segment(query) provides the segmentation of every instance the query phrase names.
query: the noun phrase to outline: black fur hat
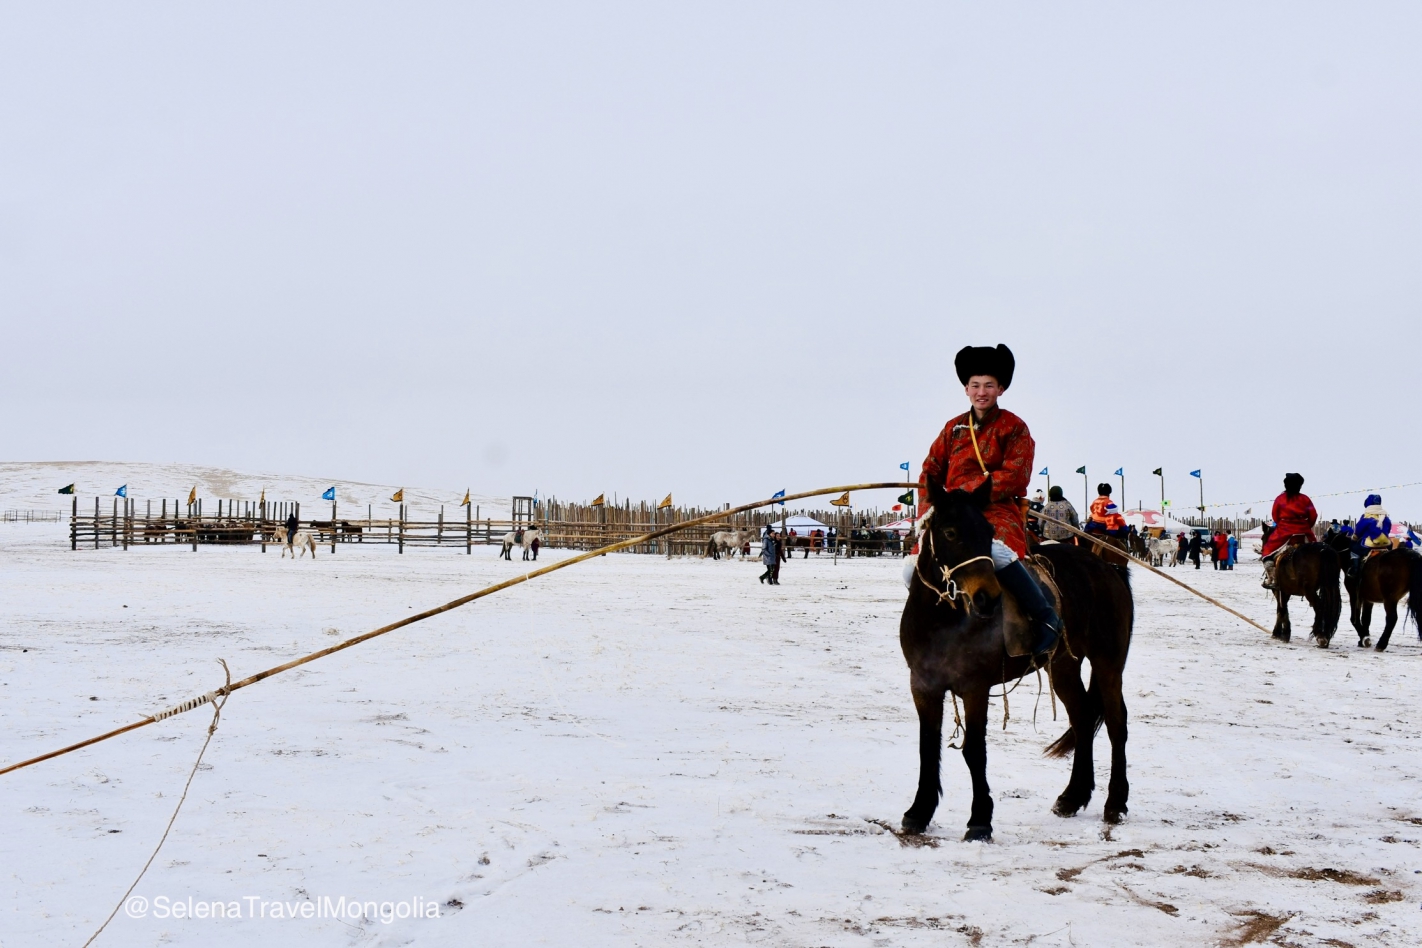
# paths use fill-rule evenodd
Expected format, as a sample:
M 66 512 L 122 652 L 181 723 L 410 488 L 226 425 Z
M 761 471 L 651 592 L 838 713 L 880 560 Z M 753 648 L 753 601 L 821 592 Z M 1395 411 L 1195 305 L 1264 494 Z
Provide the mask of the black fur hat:
M 1001 388 L 1006 389 L 1011 383 L 1015 367 L 1015 357 L 1009 348 L 1002 343 L 994 347 L 982 347 L 966 346 L 959 351 L 955 358 L 955 368 L 961 383 L 966 386 L 971 377 L 979 375 L 988 375 L 996 378 Z
M 1103 482 L 1098 484 L 1098 495 L 1110 496 L 1112 492 L 1112 486 L 1108 483 Z
M 1304 478 L 1301 474 L 1295 473 L 1287 473 L 1284 478 L 1284 484 L 1286 492 L 1291 493 L 1298 493 L 1301 489 L 1304 483 Z

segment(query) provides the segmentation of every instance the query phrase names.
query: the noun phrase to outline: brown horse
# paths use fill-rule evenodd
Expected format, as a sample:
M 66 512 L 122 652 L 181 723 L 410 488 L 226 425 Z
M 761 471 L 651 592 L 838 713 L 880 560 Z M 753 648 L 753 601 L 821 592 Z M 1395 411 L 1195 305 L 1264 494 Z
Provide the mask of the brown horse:
M 1408 599 L 1408 610 L 1422 637 L 1422 620 L 1418 619 L 1422 611 L 1422 556 L 1415 551 L 1406 549 L 1394 549 L 1372 555 L 1363 562 L 1356 584 L 1357 591 L 1353 604 L 1361 644 L 1366 644 L 1373 605 L 1379 603 L 1384 606 L 1386 621 L 1384 630 L 1375 647 L 1377 651 L 1385 651 L 1396 625 L 1398 616 L 1398 602 L 1406 595 Z
M 1288 602 L 1291 596 L 1304 596 L 1314 610 L 1314 622 L 1310 633 L 1319 648 L 1327 648 L 1336 631 L 1341 611 L 1339 584 L 1340 568 L 1338 554 L 1324 543 L 1309 542 L 1293 546 L 1290 550 L 1279 554 L 1280 560 L 1276 563 L 1273 592 L 1276 600 L 1276 622 L 1272 633 L 1275 639 L 1286 642 L 1291 639 L 1291 624 L 1288 611 Z
M 1358 590 L 1358 574 L 1348 567 L 1352 554 L 1352 541 L 1350 536 L 1338 531 L 1329 531 L 1322 542 L 1335 552 L 1343 572 L 1343 586 L 1348 596 L 1350 611 L 1350 623 L 1357 634 L 1359 647 L 1366 647 L 1372 644 L 1369 632 L 1362 626 Z
M 989 555 L 993 531 L 981 512 L 991 498 L 990 478 L 972 494 L 928 485 L 932 514 L 925 533 L 900 626 L 901 647 L 910 669 L 911 690 L 920 721 L 920 770 L 915 800 L 901 821 L 905 833 L 921 833 L 931 821 L 941 795 L 940 770 L 944 700 L 949 689 L 963 699 L 966 715 L 962 751 L 971 776 L 973 797 L 965 840 L 990 840 L 993 805 L 986 776 L 986 734 L 989 688 L 1018 679 L 1033 668 L 1032 656 L 1012 657 L 1007 654 L 1007 633 L 1024 620 L 998 584 Z M 1122 677 L 1131 638 L 1133 603 L 1128 574 L 1075 545 L 1042 545 L 1038 558 L 1059 592 L 1058 609 L 1066 631 L 1046 665 L 1052 682 L 1066 709 L 1072 727 L 1046 750 L 1049 756 L 1062 757 L 1075 751 L 1071 779 L 1052 809 L 1060 816 L 1072 816 L 1089 802 L 1094 787 L 1093 744 L 1096 732 L 1105 722 L 1112 747 L 1112 767 L 1103 819 L 1118 823 L 1127 811 L 1128 784 L 1126 772 L 1127 713 L 1122 693 Z M 1082 686 L 1081 667 L 1084 658 L 1093 664 L 1090 688 Z

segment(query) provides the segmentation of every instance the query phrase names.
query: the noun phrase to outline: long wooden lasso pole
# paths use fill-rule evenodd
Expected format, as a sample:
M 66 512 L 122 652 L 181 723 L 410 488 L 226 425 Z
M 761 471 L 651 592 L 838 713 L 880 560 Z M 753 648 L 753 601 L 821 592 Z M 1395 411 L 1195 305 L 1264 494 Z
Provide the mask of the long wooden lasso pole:
M 476 592 L 301 657 L 265 670 L 132 723 L 62 748 L 0 768 L 2 775 L 93 745 L 201 706 L 266 679 L 399 629 L 460 607 L 503 590 L 602 555 L 623 550 L 674 533 L 763 507 L 816 496 L 871 489 L 916 488 L 917 483 L 895 482 L 876 482 L 830 487 L 762 500 L 669 526 L 629 539 L 598 548 L 486 587 Z
M 1112 552 L 1125 557 L 1134 563 L 1156 574 L 1264 632 L 1272 635 L 1272 632 L 1251 619 L 1228 606 L 1173 577 L 1162 570 L 1134 556 L 1127 551 L 1108 543 L 1062 521 L 1034 510 L 1029 516 L 1061 527 L 1075 535 Z

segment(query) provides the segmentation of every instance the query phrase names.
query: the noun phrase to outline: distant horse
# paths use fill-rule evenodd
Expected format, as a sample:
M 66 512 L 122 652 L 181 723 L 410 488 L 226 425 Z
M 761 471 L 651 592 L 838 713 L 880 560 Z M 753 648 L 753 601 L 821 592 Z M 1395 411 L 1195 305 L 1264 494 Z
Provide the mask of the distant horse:
M 522 558 L 526 561 L 532 560 L 536 560 L 537 556 L 538 548 L 535 544 L 541 544 L 541 533 L 538 527 L 532 527 L 523 531 L 523 535 L 521 543 L 523 554 Z
M 1376 651 L 1385 651 L 1397 622 L 1399 602 L 1404 595 L 1408 598 L 1407 608 L 1422 638 L 1422 562 L 1422 555 L 1413 550 L 1398 548 L 1370 555 L 1363 562 L 1356 583 L 1357 591 L 1353 609 L 1357 614 L 1356 623 L 1361 645 L 1367 643 L 1373 604 L 1384 605 L 1386 621 L 1385 627 L 1375 646 Z
M 940 773 L 944 696 L 950 690 L 963 699 L 966 719 L 962 748 L 972 778 L 973 797 L 965 840 L 990 840 L 993 805 L 986 776 L 986 735 L 989 689 L 1020 678 L 1033 668 L 1032 656 L 1011 657 L 1006 643 L 1020 640 L 1027 621 L 999 585 L 989 556 L 993 530 L 981 512 L 991 499 L 992 477 L 974 492 L 946 491 L 930 480 L 927 488 L 932 510 L 922 541 L 900 627 L 901 647 L 910 669 L 910 684 L 919 719 L 920 770 L 916 797 L 901 821 L 904 833 L 921 833 L 929 824 L 941 795 Z M 1134 605 L 1127 570 L 1112 567 L 1085 550 L 1069 544 L 1045 544 L 1035 558 L 1064 622 L 1064 635 L 1047 662 L 1049 677 L 1069 716 L 1070 729 L 1046 749 L 1049 756 L 1062 757 L 1075 752 L 1070 782 L 1052 807 L 1057 816 L 1072 816 L 1088 803 L 1094 789 L 1093 742 L 1101 723 L 1106 723 L 1112 750 L 1111 776 L 1103 816 L 1107 823 L 1118 823 L 1127 811 L 1126 741 L 1127 727 L 1122 678 L 1131 638 Z M 1081 665 L 1088 658 L 1093 669 L 1089 688 L 1082 686 Z
M 1146 538 L 1139 533 L 1129 533 L 1127 536 L 1127 549 L 1130 554 L 1140 559 L 1145 559 L 1149 554 Z
M 705 556 L 714 559 L 720 559 L 723 554 L 729 559 L 733 559 L 737 552 L 741 552 L 743 558 L 750 542 L 757 537 L 755 531 L 749 530 L 730 530 L 713 533 L 708 541 Z
M 1275 562 L 1273 591 L 1276 601 L 1276 620 L 1272 637 L 1288 643 L 1291 637 L 1291 625 L 1287 603 L 1292 595 L 1304 596 L 1313 608 L 1315 616 L 1310 634 L 1320 648 L 1327 648 L 1336 631 L 1341 611 L 1341 596 L 1339 590 L 1340 567 L 1337 553 L 1327 545 L 1314 541 L 1291 546 L 1278 554 Z
M 1175 565 L 1175 551 L 1176 545 L 1174 541 L 1168 537 L 1152 537 L 1148 543 L 1149 562 L 1154 566 L 1159 567 L 1170 565 Z
M 316 556 L 316 544 L 315 535 L 311 530 L 301 529 L 297 531 L 288 545 L 287 539 L 288 535 L 287 528 L 279 523 L 274 530 L 274 541 L 282 546 L 281 558 L 285 558 L 289 548 L 294 561 L 300 555 L 305 555 L 308 549 L 313 560 Z
M 511 551 L 516 545 L 524 550 L 524 559 L 529 559 L 528 553 L 533 538 L 540 536 L 537 526 L 525 528 L 521 527 L 504 535 L 501 540 L 502 546 L 499 557 L 511 561 Z

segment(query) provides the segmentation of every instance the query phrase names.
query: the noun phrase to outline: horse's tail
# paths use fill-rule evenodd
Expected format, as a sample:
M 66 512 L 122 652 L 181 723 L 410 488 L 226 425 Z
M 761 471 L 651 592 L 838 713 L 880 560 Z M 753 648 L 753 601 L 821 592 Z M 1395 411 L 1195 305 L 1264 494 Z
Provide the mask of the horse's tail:
M 1094 671 L 1086 695 L 1086 708 L 1091 724 L 1088 740 L 1094 739 L 1096 733 L 1104 722 L 1104 709 Z M 1052 758 L 1062 758 L 1072 754 L 1077 747 L 1078 739 L 1075 728 L 1069 727 L 1064 734 L 1045 749 L 1042 755 Z
M 1324 634 L 1330 638 L 1336 632 L 1341 614 L 1341 597 L 1339 589 L 1340 570 L 1337 552 L 1325 546 L 1320 555 L 1319 580 L 1319 596 L 1324 618 L 1322 625 Z
M 1408 611 L 1418 629 L 1419 639 L 1422 639 L 1422 556 L 1416 555 L 1411 557 L 1408 587 Z

